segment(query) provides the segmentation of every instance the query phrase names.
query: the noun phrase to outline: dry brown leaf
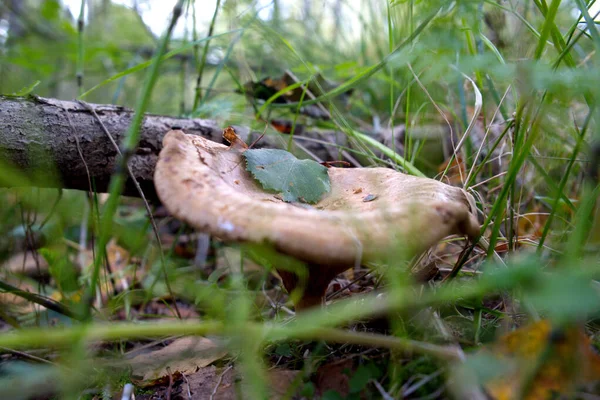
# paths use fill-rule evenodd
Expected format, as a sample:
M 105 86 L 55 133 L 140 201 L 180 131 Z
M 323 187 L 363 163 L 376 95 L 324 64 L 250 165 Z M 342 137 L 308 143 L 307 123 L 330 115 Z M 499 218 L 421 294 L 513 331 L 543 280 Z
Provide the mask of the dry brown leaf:
M 185 374 L 187 375 L 195 372 L 200 368 L 205 367 L 222 358 L 226 355 L 226 351 L 216 343 L 208 338 L 200 337 L 186 337 L 177 339 L 167 346 L 158 350 L 143 354 L 137 356 L 128 361 L 132 368 L 132 379 L 137 385 L 146 387 L 168 382 L 169 378 L 169 369 L 171 375 L 178 376 Z
M 115 239 L 111 239 L 106 246 L 106 251 L 108 258 L 108 263 L 113 274 L 111 279 L 107 274 L 102 273 L 100 277 L 101 281 L 99 288 L 102 299 L 107 300 L 113 295 L 115 289 L 113 283 L 115 283 L 118 291 L 124 291 L 131 287 L 132 283 L 140 280 L 142 271 L 131 264 L 131 257 L 128 251 L 124 248 L 118 245 Z M 93 266 L 95 252 L 91 249 L 87 249 L 79 254 L 78 259 L 83 269 L 86 270 Z
M 128 251 L 122 247 L 118 245 L 114 239 L 108 243 L 107 248 L 107 253 L 109 264 L 113 273 L 118 272 L 122 272 L 126 268 L 129 263 L 130 256 Z
M 269 389 L 270 389 L 271 399 L 285 399 L 288 394 L 289 394 L 290 388 L 295 381 L 302 372 L 300 371 L 289 370 L 279 369 L 276 369 L 268 371 Z
M 461 186 L 463 185 L 463 183 L 467 176 L 466 166 L 461 156 L 457 156 L 447 160 L 438 167 L 438 172 L 442 173 L 448 169 L 446 174 L 445 179 L 449 184 Z
M 48 264 L 44 257 L 40 255 L 35 256 L 32 251 L 28 251 L 15 254 L 11 257 L 3 262 L 0 266 L 1 271 L 25 275 L 28 276 L 37 276 L 41 274 L 48 274 Z
M 530 212 L 520 215 L 518 219 L 517 230 L 519 237 L 528 237 L 534 240 L 541 237 L 543 232 L 544 226 L 548 218 L 547 214 L 543 213 L 541 207 L 537 204 Z
M 211 365 L 210 367 L 201 368 L 197 372 L 186 377 L 189 387 L 191 395 L 190 400 L 202 400 L 211 398 L 215 400 L 236 400 L 235 382 L 236 374 L 235 370 L 231 368 L 217 368 Z M 183 398 L 187 398 L 186 387 Z M 182 386 L 187 385 L 183 382 Z
M 491 352 L 495 357 L 509 366 L 509 372 L 501 377 L 486 384 L 486 390 L 497 400 L 509 400 L 518 398 L 523 391 L 523 398 L 528 400 L 547 399 L 558 393 L 567 393 L 578 385 L 600 381 L 600 357 L 591 346 L 591 341 L 581 327 L 575 327 L 553 330 L 549 321 L 543 320 L 505 335 L 499 339 L 497 343 L 484 351 Z M 532 380 L 527 383 L 528 375 Z
M 223 137 L 226 141 L 230 143 L 230 148 L 239 150 L 243 150 L 248 149 L 248 145 L 238 136 L 235 130 L 232 126 L 228 126 L 223 132 Z
M 217 400 L 236 400 L 235 380 L 236 374 L 234 370 L 230 368 L 218 368 L 214 366 L 201 368 L 196 372 L 185 376 L 185 379 L 174 380 L 175 385 L 169 389 L 167 381 L 162 387 L 158 386 L 151 391 L 147 390 L 146 393 L 136 393 L 135 400 L 150 400 L 163 399 L 167 398 L 167 393 L 171 395 L 171 399 L 202 400 L 210 399 Z
M 344 358 L 346 359 L 337 360 L 320 366 L 316 372 L 316 381 L 315 383 L 317 392 L 320 396 L 329 391 L 333 391 L 339 393 L 342 397 L 346 397 L 349 393 L 350 387 L 350 377 L 355 370 L 353 362 L 351 358 Z
M 45 310 L 45 307 L 40 306 L 12 293 L 4 292 L 0 292 L 0 306 L 6 311 L 13 315 L 21 315 L 30 313 L 36 310 Z M 16 287 L 25 292 L 38 293 L 38 288 L 33 286 L 32 282 L 19 279 L 9 276 L 2 279 L 9 284 Z

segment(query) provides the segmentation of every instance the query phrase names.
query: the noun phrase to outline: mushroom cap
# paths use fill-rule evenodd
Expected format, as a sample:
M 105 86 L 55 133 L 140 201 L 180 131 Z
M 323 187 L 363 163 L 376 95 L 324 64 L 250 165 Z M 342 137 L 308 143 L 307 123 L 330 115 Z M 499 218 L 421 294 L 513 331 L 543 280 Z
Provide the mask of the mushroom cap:
M 247 170 L 241 150 L 173 129 L 164 137 L 163 146 L 156 167 L 154 180 L 158 196 L 168 210 L 175 216 L 199 230 L 229 241 L 272 244 L 277 251 L 314 265 L 348 267 L 355 263 L 384 260 L 392 254 L 410 257 L 427 249 L 446 236 L 458 234 L 476 237 L 480 229 L 472 196 L 461 189 L 430 179 L 411 176 L 386 168 L 328 168 L 332 190 L 317 203 L 313 205 L 285 203 L 278 194 L 266 192 Z

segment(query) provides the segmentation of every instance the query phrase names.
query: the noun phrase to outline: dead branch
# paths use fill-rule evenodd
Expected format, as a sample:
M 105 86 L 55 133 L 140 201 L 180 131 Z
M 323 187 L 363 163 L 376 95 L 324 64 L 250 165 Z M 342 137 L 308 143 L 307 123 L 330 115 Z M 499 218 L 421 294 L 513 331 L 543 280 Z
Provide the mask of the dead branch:
M 35 97 L 19 98 L 0 96 L 0 162 L 8 162 L 29 175 L 37 172 L 52 173 L 57 179 L 35 184 L 46 187 L 58 187 L 88 191 L 90 179 L 97 192 L 105 192 L 115 168 L 118 153 L 99 122 L 86 106 L 77 102 Z M 186 119 L 152 115 L 147 115 L 143 121 L 140 143 L 129 164 L 133 174 L 148 197 L 155 198 L 153 179 L 154 168 L 162 145 L 163 136 L 174 127 L 178 127 L 187 133 L 199 135 L 221 143 L 221 131 L 214 121 L 197 119 Z M 117 143 L 121 142 L 131 122 L 133 110 L 113 105 L 90 104 Z M 124 195 L 139 196 L 132 179 L 127 182 Z

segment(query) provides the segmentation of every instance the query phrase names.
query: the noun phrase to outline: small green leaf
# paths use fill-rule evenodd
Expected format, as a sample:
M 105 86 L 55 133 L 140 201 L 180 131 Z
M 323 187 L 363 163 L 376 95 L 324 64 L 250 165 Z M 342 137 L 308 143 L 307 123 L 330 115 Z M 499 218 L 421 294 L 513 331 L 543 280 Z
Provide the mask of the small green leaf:
M 313 398 L 316 390 L 314 384 L 311 382 L 306 382 L 302 388 L 300 394 L 305 397 L 308 398 Z
M 350 393 L 357 393 L 363 390 L 367 385 L 371 379 L 375 379 L 381 375 L 379 369 L 373 364 L 371 363 L 367 365 L 360 365 L 354 374 L 351 378 L 349 382 L 349 389 Z
M 312 160 L 300 160 L 287 151 L 274 149 L 251 149 L 244 152 L 247 164 L 246 168 L 260 183 L 264 189 L 283 193 L 283 200 L 287 202 L 295 202 L 300 201 L 308 203 L 317 203 L 324 194 L 330 191 L 330 183 L 327 168 Z
M 275 351 L 276 354 L 281 356 L 290 357 L 292 354 L 290 345 L 286 343 L 278 345 Z
M 343 400 L 344 398 L 342 395 L 334 390 L 329 390 L 325 392 L 321 398 L 323 399 L 321 400 Z

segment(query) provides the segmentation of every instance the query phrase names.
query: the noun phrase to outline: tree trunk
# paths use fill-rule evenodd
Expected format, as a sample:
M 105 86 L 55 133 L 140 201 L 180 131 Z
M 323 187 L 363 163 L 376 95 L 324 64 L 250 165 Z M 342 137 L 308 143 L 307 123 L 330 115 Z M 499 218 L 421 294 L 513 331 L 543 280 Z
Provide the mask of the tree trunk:
M 116 164 L 117 152 L 98 120 L 84 105 L 76 102 L 35 97 L 19 98 L 0 96 L 0 163 L 10 163 L 28 175 L 42 172 L 56 178 L 35 184 L 44 187 L 60 187 L 69 189 L 90 190 L 87 170 L 96 192 L 106 192 Z M 184 119 L 150 115 L 146 115 L 141 128 L 140 143 L 129 164 L 135 177 L 148 197 L 154 199 L 156 195 L 153 183 L 154 168 L 162 143 L 163 136 L 173 127 L 177 127 L 189 134 L 199 135 L 218 142 L 222 142 L 221 131 L 214 121 L 195 119 Z M 89 104 L 117 143 L 121 142 L 131 122 L 134 111 L 120 106 Z M 130 179 L 126 185 L 123 195 L 139 196 Z

